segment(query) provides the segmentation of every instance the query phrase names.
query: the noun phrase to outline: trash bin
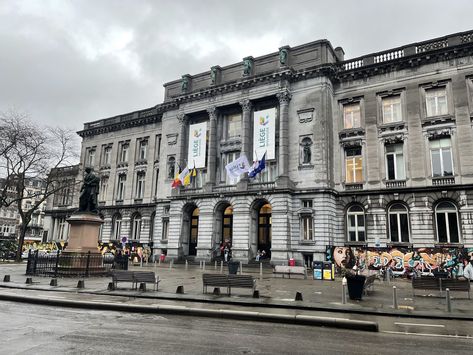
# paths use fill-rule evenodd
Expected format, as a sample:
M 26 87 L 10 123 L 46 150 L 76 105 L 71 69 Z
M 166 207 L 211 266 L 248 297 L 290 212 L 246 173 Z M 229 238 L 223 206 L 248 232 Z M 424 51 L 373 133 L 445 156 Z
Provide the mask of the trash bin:
M 295 259 L 294 258 L 290 258 L 288 263 L 290 267 L 291 266 L 295 266 L 296 264 L 295 263 Z
M 229 261 L 228 264 L 228 268 L 229 274 L 237 274 L 239 267 L 239 262 L 235 261 Z
M 334 264 L 331 262 L 323 262 L 323 279 L 326 280 L 332 280 L 332 282 L 335 278 L 334 277 Z
M 365 281 L 366 277 L 362 275 L 352 275 L 350 276 L 346 275 L 349 298 L 352 300 L 361 300 L 362 298 L 363 288 Z
M 322 280 L 323 278 L 322 269 L 323 271 L 323 262 L 321 261 L 313 261 L 313 276 L 314 280 Z

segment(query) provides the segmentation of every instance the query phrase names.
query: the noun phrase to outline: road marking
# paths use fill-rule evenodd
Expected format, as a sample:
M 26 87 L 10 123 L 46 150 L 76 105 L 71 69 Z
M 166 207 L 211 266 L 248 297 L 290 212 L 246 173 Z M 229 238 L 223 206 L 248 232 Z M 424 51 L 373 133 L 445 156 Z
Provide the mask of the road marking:
M 433 324 L 424 324 L 410 323 L 406 323 L 396 322 L 393 324 L 397 325 L 412 326 L 419 326 L 432 327 L 445 328 L 445 325 Z
M 439 334 L 419 333 L 407 332 L 389 331 L 380 331 L 383 333 L 393 334 L 402 335 L 413 335 L 429 337 L 439 337 L 452 338 L 456 338 L 473 339 L 473 337 L 468 335 L 464 336 L 465 335 L 445 335 Z

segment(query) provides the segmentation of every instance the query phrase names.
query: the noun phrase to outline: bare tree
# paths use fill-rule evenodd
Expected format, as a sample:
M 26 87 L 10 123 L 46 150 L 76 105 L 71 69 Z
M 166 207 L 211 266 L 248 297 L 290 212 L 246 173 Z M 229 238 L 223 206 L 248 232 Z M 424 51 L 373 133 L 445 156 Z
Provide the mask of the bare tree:
M 16 260 L 21 260 L 21 254 L 26 233 L 34 212 L 38 210 L 46 199 L 64 186 L 57 168 L 72 164 L 77 158 L 74 132 L 61 128 L 42 127 L 31 122 L 26 115 L 15 111 L 0 112 L 0 176 L 4 176 L 0 197 L 0 207 L 15 204 L 21 219 L 18 246 Z M 28 183 L 33 180 L 41 181 L 41 188 L 32 193 L 27 191 Z M 29 199 L 32 203 L 25 206 L 24 199 Z

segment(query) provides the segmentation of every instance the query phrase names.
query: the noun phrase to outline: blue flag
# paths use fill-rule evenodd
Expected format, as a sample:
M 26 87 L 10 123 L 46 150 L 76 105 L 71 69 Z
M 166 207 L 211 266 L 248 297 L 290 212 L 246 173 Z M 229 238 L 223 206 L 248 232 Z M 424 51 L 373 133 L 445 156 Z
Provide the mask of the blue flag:
M 263 170 L 265 169 L 265 157 L 266 153 L 265 152 L 261 160 L 255 162 L 251 168 L 249 169 L 248 176 L 251 178 L 253 178 L 259 173 Z

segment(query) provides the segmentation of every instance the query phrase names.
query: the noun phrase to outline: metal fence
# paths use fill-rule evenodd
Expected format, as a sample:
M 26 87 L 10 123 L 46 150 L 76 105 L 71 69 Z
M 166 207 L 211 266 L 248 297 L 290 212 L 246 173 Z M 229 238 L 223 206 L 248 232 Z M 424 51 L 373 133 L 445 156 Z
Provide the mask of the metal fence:
M 54 254 L 40 254 L 38 250 L 34 251 L 29 251 L 27 262 L 26 275 L 40 275 L 53 277 L 96 276 L 104 276 L 109 274 L 112 269 L 121 269 L 126 270 L 128 267 L 128 258 L 124 257 L 117 258 L 111 255 L 92 254 L 89 252 L 86 254 L 73 254 L 58 252 Z

